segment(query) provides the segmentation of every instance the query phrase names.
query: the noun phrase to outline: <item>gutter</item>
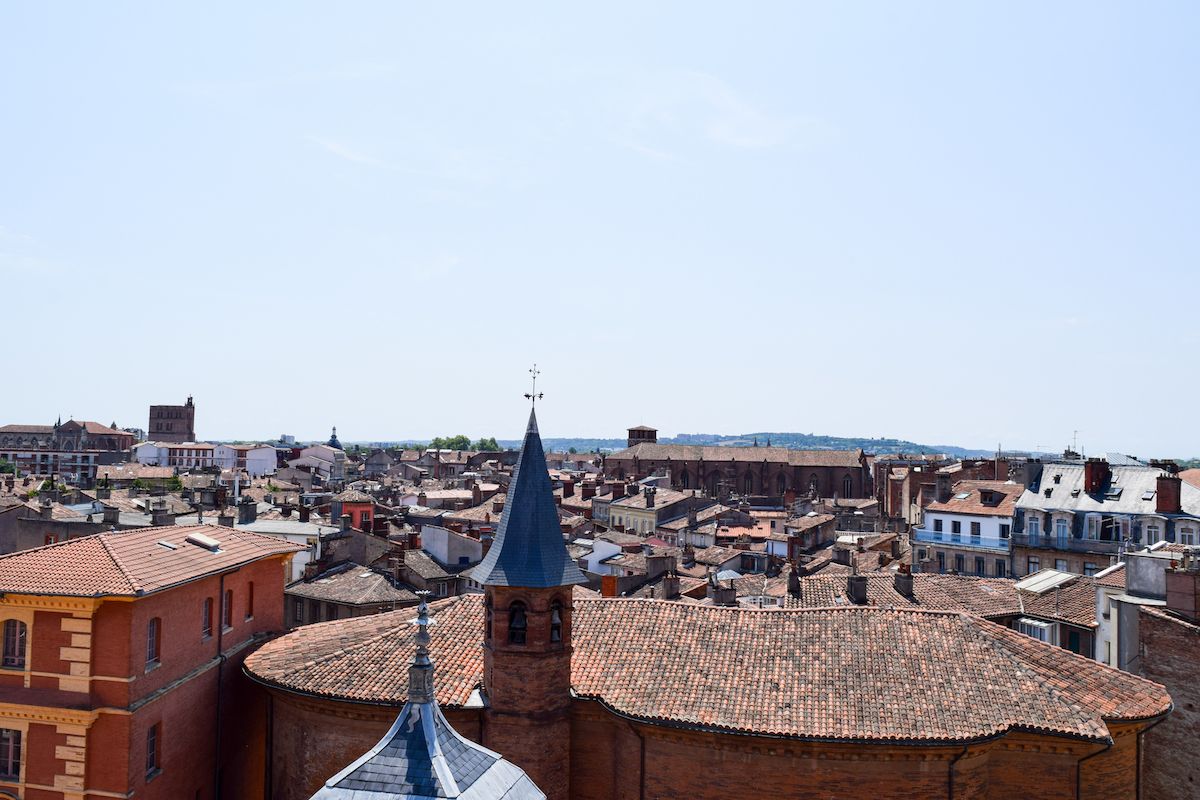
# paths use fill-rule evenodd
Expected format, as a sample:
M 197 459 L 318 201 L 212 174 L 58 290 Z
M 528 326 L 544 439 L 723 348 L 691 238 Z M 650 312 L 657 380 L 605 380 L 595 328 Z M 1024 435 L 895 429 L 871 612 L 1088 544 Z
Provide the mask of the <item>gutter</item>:
M 1082 771 L 1084 762 L 1108 752 L 1114 746 L 1114 742 L 1111 738 L 1103 748 L 1094 753 L 1084 757 L 1078 760 L 1076 768 L 1076 793 L 1075 791 L 1076 800 L 1082 800 Z M 1140 775 L 1139 777 L 1139 786 L 1140 784 Z
M 954 796 L 954 772 L 957 762 L 964 757 L 965 757 L 968 751 L 968 746 L 964 746 L 962 751 L 951 760 L 948 765 L 948 792 L 947 796 L 948 800 L 953 800 Z

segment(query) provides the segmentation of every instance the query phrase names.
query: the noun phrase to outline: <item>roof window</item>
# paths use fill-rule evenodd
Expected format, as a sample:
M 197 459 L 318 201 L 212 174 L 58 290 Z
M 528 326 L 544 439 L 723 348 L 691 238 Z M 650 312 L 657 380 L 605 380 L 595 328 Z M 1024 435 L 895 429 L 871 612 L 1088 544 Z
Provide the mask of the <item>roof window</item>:
M 1156 492 L 1155 490 L 1149 490 L 1144 492 L 1141 498 L 1144 501 L 1149 501 L 1154 499 Z
M 220 541 L 200 533 L 192 533 L 187 536 L 185 541 L 191 544 L 201 547 L 214 553 L 218 552 L 220 548 Z

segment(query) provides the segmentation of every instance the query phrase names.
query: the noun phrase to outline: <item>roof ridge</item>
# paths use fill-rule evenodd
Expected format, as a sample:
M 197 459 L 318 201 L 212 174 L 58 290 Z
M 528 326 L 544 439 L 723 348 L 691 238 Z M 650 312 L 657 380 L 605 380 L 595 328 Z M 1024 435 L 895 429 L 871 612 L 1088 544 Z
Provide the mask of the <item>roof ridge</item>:
M 853 612 L 896 612 L 942 616 L 958 616 L 965 615 L 983 619 L 980 615 L 962 611 L 948 609 L 849 604 L 806 607 L 785 607 L 763 608 L 748 606 L 682 605 L 676 601 L 656 598 L 634 597 L 586 597 L 576 599 L 576 603 L 609 603 L 616 602 L 627 603 L 631 602 L 664 604 L 676 608 L 697 608 L 722 612 L 781 613 L 791 613 L 795 614 L 826 611 Z
M 109 533 L 102 533 L 98 535 L 101 546 L 117 568 L 128 585 L 134 594 L 142 592 L 143 588 L 133 578 L 128 569 L 110 546 L 108 541 Z

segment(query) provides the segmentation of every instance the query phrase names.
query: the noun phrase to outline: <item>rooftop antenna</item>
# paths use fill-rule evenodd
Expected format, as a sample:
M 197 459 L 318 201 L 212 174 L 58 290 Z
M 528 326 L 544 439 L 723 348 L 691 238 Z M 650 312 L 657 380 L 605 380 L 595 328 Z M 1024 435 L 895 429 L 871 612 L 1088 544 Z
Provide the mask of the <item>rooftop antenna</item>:
M 536 404 L 537 400 L 542 399 L 544 393 L 538 393 L 536 390 L 536 380 L 540 372 L 537 367 L 535 362 L 533 366 L 529 371 L 531 378 L 531 392 L 524 395 L 525 398 L 530 400 L 532 404 Z

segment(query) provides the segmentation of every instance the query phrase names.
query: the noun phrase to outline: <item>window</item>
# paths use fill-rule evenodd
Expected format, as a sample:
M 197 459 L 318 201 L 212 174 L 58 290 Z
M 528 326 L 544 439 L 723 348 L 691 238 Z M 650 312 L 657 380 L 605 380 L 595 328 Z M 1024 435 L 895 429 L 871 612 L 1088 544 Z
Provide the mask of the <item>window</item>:
M 1027 520 L 1027 531 L 1029 536 L 1035 538 L 1040 535 L 1040 519 L 1036 516 L 1029 516 Z
M 753 475 L 748 473 L 744 476 L 743 485 L 743 492 L 748 495 L 753 493 Z
M 551 605 L 550 642 L 562 642 L 562 604 L 556 600 Z
M 999 526 L 999 535 L 1001 539 L 1007 539 L 1010 537 L 1011 527 L 1010 523 L 1001 523 Z
M 954 558 L 955 566 L 955 571 L 959 574 L 964 574 L 965 570 L 965 560 L 963 554 L 956 554 Z
M 9 729 L 0 729 L 0 778 L 16 781 L 20 778 L 22 735 L 20 731 Z
M 213 598 L 209 597 L 204 599 L 202 609 L 202 638 L 208 638 L 212 636 L 213 614 L 213 609 L 214 603 Z
M 147 730 L 146 739 L 146 775 L 147 779 L 151 778 L 159 773 L 161 769 L 159 756 L 160 750 L 160 723 L 156 723 Z
M 955 534 L 961 534 L 961 521 L 955 520 L 951 522 L 951 532 Z
M 3 632 L 3 652 L 2 667 L 12 669 L 21 669 L 25 668 L 26 654 L 27 628 L 25 623 L 14 619 L 4 621 Z
M 1002 578 L 1006 577 L 1007 569 L 1005 560 L 1001 559 L 996 559 L 995 564 L 995 577 Z
M 981 523 L 973 520 L 970 524 L 970 533 L 972 537 L 979 538 L 981 534 Z
M 939 518 L 933 520 L 934 532 L 943 532 L 943 520 Z
M 1158 542 L 1160 538 L 1160 527 L 1155 523 L 1151 523 L 1146 526 L 1146 545 L 1152 545 Z
M 46 534 L 44 538 L 44 544 L 49 545 L 57 543 L 62 540 L 59 534 Z
M 680 480 L 680 484 L 681 488 L 686 489 L 690 489 L 690 476 L 689 471 L 685 470 L 681 473 Z
M 853 486 L 851 477 L 847 475 L 844 478 L 842 483 L 843 493 L 843 497 L 850 497 L 853 493 Z
M 161 619 L 156 617 L 150 620 L 147 627 L 147 638 L 146 661 L 147 667 L 159 665 L 160 659 L 161 625 Z
M 224 591 L 222 606 L 222 625 L 225 630 L 232 628 L 233 612 L 233 592 L 231 588 Z
M 941 573 L 945 573 L 946 568 L 945 563 L 945 552 L 937 552 L 938 572 Z
M 1040 570 L 1040 558 L 1030 556 L 1027 561 L 1027 574 L 1032 575 Z
M 1093 562 L 1084 562 L 1084 575 L 1089 577 L 1094 576 L 1097 571 L 1097 565 Z
M 524 603 L 518 601 L 511 604 L 509 611 L 508 639 L 509 643 L 522 645 L 526 643 L 527 625 L 527 618 L 526 607 Z
M 1089 516 L 1087 519 L 1087 538 L 1093 540 L 1098 540 L 1100 537 L 1100 527 L 1101 519 L 1097 516 Z
M 1055 568 L 1056 570 L 1065 572 L 1068 571 L 1068 565 L 1067 560 L 1063 559 L 1055 559 Z
M 294 604 L 294 622 L 298 623 L 302 623 L 304 618 L 303 605 L 303 601 L 300 599 L 295 599 Z
M 1017 630 L 1026 635 L 1044 642 L 1052 644 L 1057 644 L 1056 626 L 1050 623 L 1045 622 L 1028 618 L 1020 618 L 1017 623 Z
M 985 565 L 985 558 L 977 556 L 975 559 L 975 575 L 981 577 L 985 576 L 986 572 Z
M 1055 520 L 1055 537 L 1061 541 L 1065 541 L 1069 535 L 1069 529 L 1068 520 L 1059 518 Z
M 252 620 L 254 613 L 254 582 L 249 582 L 247 586 L 247 593 L 245 619 L 248 620 Z
M 1192 527 L 1181 527 L 1179 540 L 1182 545 L 1196 545 L 1196 530 Z

